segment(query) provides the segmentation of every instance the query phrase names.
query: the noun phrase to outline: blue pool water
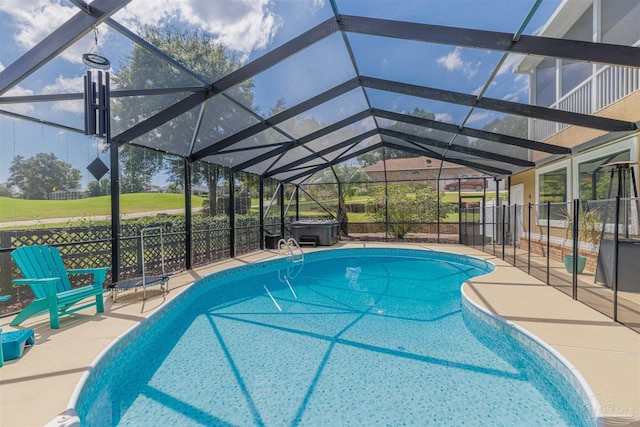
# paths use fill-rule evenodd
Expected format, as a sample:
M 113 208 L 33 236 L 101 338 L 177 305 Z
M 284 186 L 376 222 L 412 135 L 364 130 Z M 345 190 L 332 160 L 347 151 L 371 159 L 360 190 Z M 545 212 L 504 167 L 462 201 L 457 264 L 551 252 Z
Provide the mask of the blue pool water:
M 201 280 L 167 312 L 148 322 L 146 332 L 130 334 L 109 352 L 84 385 L 76 405 L 83 426 L 131 425 L 136 426 L 176 425 L 183 426 L 348 426 L 407 425 L 578 426 L 595 424 L 577 393 L 514 338 L 480 321 L 462 306 L 460 287 L 465 280 L 488 272 L 493 268 L 483 261 L 430 251 L 362 250 L 310 253 L 304 263 L 289 267 L 283 262 L 266 263 L 216 275 Z

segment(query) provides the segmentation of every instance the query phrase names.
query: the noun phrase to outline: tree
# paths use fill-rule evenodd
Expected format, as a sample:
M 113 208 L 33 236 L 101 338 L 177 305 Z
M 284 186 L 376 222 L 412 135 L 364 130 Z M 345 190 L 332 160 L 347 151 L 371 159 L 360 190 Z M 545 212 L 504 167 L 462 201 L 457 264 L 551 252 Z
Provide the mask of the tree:
M 337 165 L 332 167 L 324 169 L 315 175 L 310 179 L 309 184 L 328 184 L 327 187 L 338 199 L 337 219 L 340 224 L 340 229 L 344 235 L 348 235 L 348 220 L 345 202 L 347 195 L 351 195 L 358 183 L 368 182 L 369 178 L 364 170 L 360 166 Z M 336 176 L 340 185 L 340 191 L 338 191 L 338 185 L 336 182 Z
M 504 117 L 495 119 L 485 125 L 483 130 L 515 137 L 524 138 L 528 138 L 528 122 L 526 117 L 513 115 L 505 115 Z M 500 144 L 493 142 L 478 140 L 474 148 L 476 148 L 495 153 L 498 149 L 500 154 L 507 156 L 516 157 L 526 159 L 528 158 L 528 149 L 512 145 Z
M 511 116 L 507 115 L 502 118 L 496 118 L 484 126 L 482 129 L 490 132 L 499 133 L 511 136 L 523 138 L 527 138 L 528 132 L 528 126 L 527 117 L 512 115 Z
M 13 195 L 13 193 L 9 187 L 10 186 L 8 186 L 4 184 L 0 184 L 0 197 L 12 197 Z
M 111 194 L 110 193 L 110 182 L 108 178 L 104 178 L 99 181 L 92 181 L 88 183 L 88 191 L 90 197 L 97 197 Z
M 358 161 L 362 167 L 369 166 L 381 162 L 386 156 L 386 160 L 404 158 L 411 158 L 416 157 L 416 154 L 410 153 L 402 150 L 385 147 L 358 156 Z M 442 131 L 426 127 L 422 127 L 399 121 L 389 126 L 389 130 L 405 133 L 411 135 L 427 138 L 445 143 L 450 142 L 446 139 L 450 135 L 443 136 Z M 426 119 L 436 121 L 436 115 L 420 108 L 416 108 L 408 115 Z M 456 138 L 456 142 L 462 145 L 467 145 L 468 138 L 459 134 Z M 430 154 L 425 152 L 425 157 Z
M 160 28 L 142 27 L 141 37 L 196 73 L 213 82 L 240 66 L 239 61 L 228 53 L 224 45 L 213 40 L 211 36 L 201 31 L 183 30 L 172 26 Z M 131 54 L 124 62 L 114 81 L 118 89 L 162 88 L 180 86 L 193 86 L 196 82 L 189 76 L 167 63 L 159 60 L 142 47 L 136 45 Z M 155 156 L 140 156 L 127 143 L 121 152 L 121 182 L 126 183 L 124 189 L 140 188 L 149 183 L 152 175 L 162 168 L 166 168 L 169 181 L 183 188 L 184 174 L 184 162 L 151 160 L 143 162 Z M 195 142 L 195 151 L 255 123 L 253 117 L 246 114 L 239 114 L 236 108 L 226 108 L 219 102 L 208 102 L 206 113 Z M 188 155 L 193 138 L 194 128 L 200 109 L 198 106 L 137 139 L 134 143 L 151 147 L 151 140 L 158 147 L 158 140 L 162 141 L 160 148 L 175 152 L 176 147 L 181 147 L 183 152 L 178 154 Z M 181 99 L 184 95 L 149 96 L 142 98 L 115 98 L 113 111 L 117 128 L 123 131 Z M 206 184 L 209 188 L 209 212 L 214 216 L 216 211 L 216 187 L 220 177 L 221 166 L 196 161 L 192 166 L 192 184 Z M 224 92 L 249 108 L 253 108 L 253 80 L 248 80 Z
M 162 154 L 144 147 L 140 147 L 128 144 L 125 144 L 120 151 L 120 189 L 121 193 L 137 193 L 145 191 L 151 184 L 154 175 L 155 175 L 163 169 L 163 161 Z
M 72 168 L 70 164 L 59 160 L 53 153 L 39 153 L 34 156 L 27 159 L 21 156 L 16 156 L 13 160 L 10 167 L 10 176 L 7 182 L 9 186 L 13 185 L 18 186 L 24 199 L 46 199 L 48 194 L 53 191 L 60 190 L 66 190 L 80 187 L 81 173 L 78 169 Z
M 374 188 L 371 194 L 371 199 L 367 204 L 367 215 L 376 222 L 389 223 L 388 227 L 391 234 L 400 239 L 404 238 L 406 234 L 415 230 L 423 223 L 433 223 L 446 218 L 454 209 L 452 204 L 440 204 L 440 214 L 438 218 L 438 198 L 443 196 L 428 185 L 405 186 L 391 182 L 386 189 L 382 186 Z

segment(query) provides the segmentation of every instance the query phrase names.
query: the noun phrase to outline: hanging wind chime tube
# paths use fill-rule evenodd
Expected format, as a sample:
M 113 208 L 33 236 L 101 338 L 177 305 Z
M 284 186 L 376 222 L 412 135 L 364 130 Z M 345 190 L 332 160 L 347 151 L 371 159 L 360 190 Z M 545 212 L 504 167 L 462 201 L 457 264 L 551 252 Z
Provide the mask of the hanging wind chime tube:
M 110 98 L 109 73 L 106 71 L 103 84 L 103 75 L 102 71 L 97 71 L 97 82 L 93 82 L 93 73 L 90 69 L 84 77 L 84 99 L 85 121 L 85 135 L 91 135 L 101 137 L 107 137 L 110 132 Z
M 110 77 L 108 72 L 104 72 L 104 83 L 102 70 L 106 70 L 110 67 L 110 63 L 108 59 L 96 54 L 88 53 L 83 55 L 83 62 L 90 67 L 97 69 L 97 81 L 93 82 L 93 71 L 88 70 L 84 78 L 84 131 L 85 135 L 95 136 L 105 138 L 107 143 L 110 143 Z M 92 175 L 99 181 L 109 169 L 100 159 L 99 155 L 87 168 Z

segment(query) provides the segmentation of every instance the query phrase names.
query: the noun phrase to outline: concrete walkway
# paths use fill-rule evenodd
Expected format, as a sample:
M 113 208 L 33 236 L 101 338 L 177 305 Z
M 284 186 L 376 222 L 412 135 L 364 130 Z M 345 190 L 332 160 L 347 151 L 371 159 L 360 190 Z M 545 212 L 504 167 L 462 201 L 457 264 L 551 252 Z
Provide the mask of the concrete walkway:
M 341 242 L 335 247 L 403 247 L 433 249 L 473 255 L 494 262 L 497 267 L 493 273 L 476 278 L 464 285 L 466 293 L 482 306 L 523 327 L 548 343 L 570 361 L 581 373 L 595 393 L 611 426 L 628 425 L 640 426 L 640 335 L 610 320 L 604 316 L 491 255 L 460 245 L 400 244 L 368 242 Z M 219 270 L 276 257 L 278 251 L 259 251 L 231 260 L 226 260 L 184 272 L 171 278 L 171 292 L 166 295 L 156 292 L 145 301 L 141 301 L 141 293 L 121 294 L 115 304 L 105 298 L 105 313 L 97 314 L 92 307 L 61 319 L 61 329 L 49 330 L 47 315 L 28 319 L 22 326 L 35 329 L 36 345 L 26 351 L 21 359 L 9 361 L 0 370 L 0 425 L 4 427 L 23 426 L 40 426 L 48 422 L 65 410 L 74 388 L 89 365 L 113 340 L 188 287 L 193 281 Z M 0 324 L 5 332 L 14 328 L 7 326 L 12 318 L 0 318 Z

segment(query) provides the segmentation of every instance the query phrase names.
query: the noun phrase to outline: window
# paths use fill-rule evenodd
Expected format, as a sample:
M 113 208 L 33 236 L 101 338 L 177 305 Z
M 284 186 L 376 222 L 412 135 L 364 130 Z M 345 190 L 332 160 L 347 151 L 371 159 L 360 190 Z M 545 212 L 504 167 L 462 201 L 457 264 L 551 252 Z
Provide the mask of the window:
M 567 178 L 568 174 L 566 166 L 561 168 L 538 174 L 538 201 L 541 205 L 551 201 L 550 212 L 550 218 L 547 217 L 547 210 L 543 208 L 539 210 L 539 218 L 543 220 L 551 219 L 552 220 L 563 220 L 562 210 L 566 208 L 563 203 L 567 202 Z
M 581 201 L 590 200 L 600 200 L 607 199 L 610 180 L 610 168 L 602 167 L 610 163 L 624 161 L 629 161 L 631 157 L 630 150 L 610 154 L 578 163 L 578 177 L 579 197 Z

